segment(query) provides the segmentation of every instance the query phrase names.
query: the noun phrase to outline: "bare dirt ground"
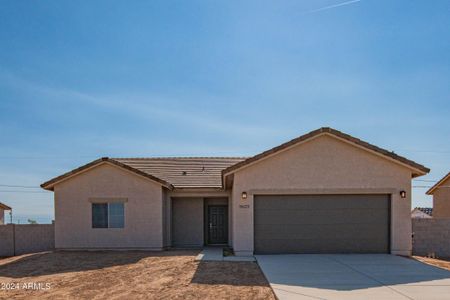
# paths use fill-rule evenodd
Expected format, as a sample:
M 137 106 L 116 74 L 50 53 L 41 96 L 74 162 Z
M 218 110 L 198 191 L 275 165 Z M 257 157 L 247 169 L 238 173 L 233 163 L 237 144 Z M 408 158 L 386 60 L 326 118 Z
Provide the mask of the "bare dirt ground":
M 450 258 L 446 258 L 436 259 L 418 256 L 414 256 L 414 259 L 418 260 L 425 263 L 438 267 L 445 269 L 450 271 Z
M 162 299 L 275 299 L 272 291 L 257 264 L 252 262 L 195 262 L 194 259 L 198 251 L 139 252 L 61 252 L 26 255 L 10 258 L 0 259 L 0 299 Z

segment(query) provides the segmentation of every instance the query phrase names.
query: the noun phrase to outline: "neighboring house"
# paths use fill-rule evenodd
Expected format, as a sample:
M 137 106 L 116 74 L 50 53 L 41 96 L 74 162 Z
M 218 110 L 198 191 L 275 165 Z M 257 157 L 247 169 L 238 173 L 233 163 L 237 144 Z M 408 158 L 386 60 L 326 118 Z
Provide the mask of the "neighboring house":
M 440 180 L 425 193 L 428 195 L 433 195 L 433 218 L 450 218 L 450 172 Z
M 150 249 L 159 250 L 171 247 L 199 247 L 218 244 L 231 246 L 237 255 L 251 255 L 255 253 L 389 253 L 403 255 L 411 255 L 411 179 L 428 173 L 429 169 L 405 158 L 330 128 L 320 128 L 260 154 L 247 158 L 202 157 L 196 158 L 101 158 L 55 178 L 41 185 L 44 189 L 54 191 L 55 205 L 55 241 L 57 249 Z
M 11 210 L 11 207 L 8 206 L 0 202 L 0 225 L 2 225 L 6 223 L 5 220 L 5 216 L 3 215 L 5 215 L 4 211 L 7 210 Z
M 433 208 L 428 208 L 416 207 L 411 213 L 411 218 L 432 218 Z

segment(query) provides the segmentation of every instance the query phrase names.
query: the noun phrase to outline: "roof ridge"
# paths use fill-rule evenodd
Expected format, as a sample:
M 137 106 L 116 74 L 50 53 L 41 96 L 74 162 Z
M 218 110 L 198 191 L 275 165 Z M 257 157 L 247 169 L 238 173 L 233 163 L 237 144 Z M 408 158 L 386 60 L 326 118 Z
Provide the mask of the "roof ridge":
M 397 154 L 395 152 L 384 149 L 340 131 L 329 127 L 322 127 L 293 139 L 280 145 L 274 147 L 233 165 L 223 170 L 222 175 L 233 172 L 240 168 L 285 149 L 295 145 L 298 143 L 306 141 L 322 134 L 328 134 L 344 140 L 377 153 L 387 158 L 389 158 L 422 172 L 423 174 L 418 173 L 419 175 L 423 175 L 431 170 L 424 166 Z
M 245 159 L 251 156 L 197 156 L 199 157 L 193 156 L 184 156 L 186 157 L 180 156 L 176 156 L 170 157 L 172 156 L 167 156 L 165 157 L 111 157 L 111 159 L 120 160 L 132 159 L 135 160 L 169 160 L 174 159 L 172 160 L 179 159 Z

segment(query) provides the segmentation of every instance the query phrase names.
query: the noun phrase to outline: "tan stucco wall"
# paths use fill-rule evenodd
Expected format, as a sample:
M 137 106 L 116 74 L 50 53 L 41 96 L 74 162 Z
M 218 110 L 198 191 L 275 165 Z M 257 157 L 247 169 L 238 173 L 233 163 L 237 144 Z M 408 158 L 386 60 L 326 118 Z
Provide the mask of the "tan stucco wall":
M 102 164 L 70 179 L 57 184 L 54 189 L 55 203 L 55 248 L 60 249 L 97 248 L 132 248 L 161 249 L 163 245 L 163 189 L 159 184 L 110 164 Z M 125 198 L 125 225 L 124 229 L 114 228 L 92 228 L 91 204 L 90 198 Z
M 450 188 L 447 186 L 450 186 L 450 178 L 449 178 L 440 185 L 445 187 L 438 188 L 434 191 L 433 198 L 433 217 L 436 218 L 450 218 Z
M 204 199 L 200 197 L 194 198 L 193 196 L 188 198 L 172 198 L 172 246 L 177 247 L 201 247 L 204 243 Z
M 172 209 L 172 202 L 167 190 L 163 188 L 163 244 L 165 248 L 170 247 L 171 245 L 171 231 Z
M 234 176 L 232 196 L 232 208 L 233 248 L 237 254 L 246 255 L 253 253 L 253 194 L 340 194 L 379 193 L 392 194 L 391 221 L 391 254 L 411 255 L 411 172 L 408 168 L 399 165 L 330 136 L 323 135 L 237 171 Z M 407 199 L 401 199 L 399 195 L 400 190 L 407 190 Z M 241 194 L 245 190 L 248 194 L 247 200 L 241 200 Z
M 4 219 L 5 221 L 4 216 L 4 210 L 2 209 L 0 209 L 0 224 L 4 224 Z

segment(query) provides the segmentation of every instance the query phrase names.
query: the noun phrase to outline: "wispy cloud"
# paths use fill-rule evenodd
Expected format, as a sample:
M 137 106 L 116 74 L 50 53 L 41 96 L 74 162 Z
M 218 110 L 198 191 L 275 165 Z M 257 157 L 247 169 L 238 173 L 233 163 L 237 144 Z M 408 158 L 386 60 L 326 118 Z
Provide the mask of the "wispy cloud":
M 331 9 L 335 8 L 352 4 L 363 1 L 361 0 L 349 0 L 351 1 L 347 1 L 339 3 L 332 5 L 327 6 L 312 10 L 305 12 L 305 14 L 309 14 L 314 13 Z
M 169 95 L 155 95 L 151 93 L 137 96 L 135 95 L 107 95 L 91 94 L 67 88 L 46 86 L 38 83 L 26 80 L 11 73 L 0 70 L 0 78 L 3 82 L 21 90 L 27 90 L 44 96 L 47 100 L 51 101 L 55 100 L 60 101 L 83 103 L 88 105 L 97 107 L 103 110 L 114 111 L 119 111 L 133 118 L 139 118 L 147 121 L 150 117 L 162 122 L 168 123 L 172 126 L 184 127 L 188 126 L 226 135 L 234 135 L 239 134 L 246 137 L 251 136 L 265 137 L 270 136 L 276 136 L 282 133 L 283 131 L 272 126 L 267 126 L 255 125 L 222 117 L 218 115 L 214 115 L 197 108 L 190 109 L 180 104 L 175 104 L 181 102 Z

